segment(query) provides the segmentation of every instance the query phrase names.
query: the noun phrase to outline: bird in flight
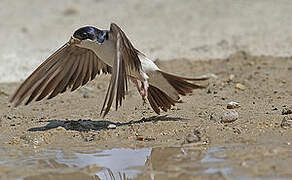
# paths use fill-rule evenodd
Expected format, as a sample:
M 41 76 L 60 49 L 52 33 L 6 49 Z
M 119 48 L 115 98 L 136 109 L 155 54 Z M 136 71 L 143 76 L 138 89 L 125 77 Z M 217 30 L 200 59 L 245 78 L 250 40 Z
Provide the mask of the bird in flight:
M 205 76 L 193 78 L 187 78 L 165 72 L 158 68 L 156 64 L 135 48 L 120 27 L 114 23 L 112 23 L 109 30 L 101 30 L 92 26 L 88 26 L 82 27 L 75 31 L 70 40 L 45 60 L 20 86 L 11 98 L 10 102 L 14 103 L 15 107 L 24 102 L 25 106 L 34 100 L 39 101 L 46 97 L 50 99 L 61 93 L 69 89 L 73 91 L 79 87 L 84 85 L 89 81 L 94 79 L 99 73 L 111 74 L 111 77 L 105 98 L 100 114 L 103 116 L 107 115 L 114 101 L 116 110 L 121 106 L 128 90 L 128 80 L 132 81 L 145 102 L 148 98 L 151 108 L 158 114 L 160 114 L 160 110 L 167 111 L 180 99 L 179 95 L 185 95 L 192 92 L 193 89 L 202 88 L 204 87 L 190 82 L 192 81 L 209 79 Z

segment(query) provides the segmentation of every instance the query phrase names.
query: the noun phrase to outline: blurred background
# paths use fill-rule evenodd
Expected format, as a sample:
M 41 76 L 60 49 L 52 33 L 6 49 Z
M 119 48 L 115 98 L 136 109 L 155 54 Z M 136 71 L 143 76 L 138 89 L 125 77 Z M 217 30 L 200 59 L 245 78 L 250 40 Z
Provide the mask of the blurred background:
M 238 50 L 243 50 L 256 55 L 290 56 L 292 44 L 292 1 L 288 0 L 212 0 L 150 0 L 146 1 L 132 0 L 61 0 L 24 0 L 20 1 L 0 0 L 1 14 L 0 24 L 0 82 L 9 82 L 22 80 L 28 75 L 48 56 L 69 39 L 73 32 L 78 28 L 85 25 L 93 25 L 101 29 L 108 29 L 111 22 L 117 23 L 126 33 L 137 48 L 153 59 L 170 60 L 174 58 L 190 58 L 194 60 L 225 57 Z

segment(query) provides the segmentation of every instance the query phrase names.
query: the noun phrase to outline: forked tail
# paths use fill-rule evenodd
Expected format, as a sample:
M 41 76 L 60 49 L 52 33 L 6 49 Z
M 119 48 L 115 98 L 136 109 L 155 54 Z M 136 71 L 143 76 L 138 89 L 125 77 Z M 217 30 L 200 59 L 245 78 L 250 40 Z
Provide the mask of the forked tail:
M 156 71 L 155 76 L 150 76 L 150 85 L 148 89 L 148 100 L 150 104 L 154 111 L 158 114 L 160 114 L 160 109 L 161 109 L 166 112 L 168 110 L 179 101 L 179 95 L 183 95 L 184 96 L 192 92 L 193 89 L 198 89 L 205 88 L 205 86 L 200 85 L 188 82 L 191 81 L 200 81 L 209 79 L 209 77 L 205 76 L 195 78 L 191 78 L 183 77 L 171 74 L 161 71 Z M 159 76 L 156 74 L 159 73 Z

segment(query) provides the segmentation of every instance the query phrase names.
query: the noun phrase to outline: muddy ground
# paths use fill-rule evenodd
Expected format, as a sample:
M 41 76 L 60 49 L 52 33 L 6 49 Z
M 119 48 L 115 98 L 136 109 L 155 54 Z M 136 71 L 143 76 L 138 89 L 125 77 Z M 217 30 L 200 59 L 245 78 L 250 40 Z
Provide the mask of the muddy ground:
M 195 61 L 191 59 L 175 59 L 171 61 L 155 61 L 162 69 L 182 75 L 193 76 L 212 73 L 217 76 L 209 80 L 206 89 L 195 90 L 192 94 L 182 98 L 182 103 L 178 104 L 169 111 L 158 116 L 153 112 L 149 105 L 143 105 L 141 98 L 132 84 L 122 107 L 117 111 L 113 110 L 103 119 L 99 115 L 109 80 L 109 76 L 100 76 L 84 87 L 75 92 L 62 94 L 51 100 L 46 100 L 15 108 L 8 102 L 10 96 L 16 89 L 19 83 L 1 83 L 0 90 L 0 179 L 11 179 L 23 177 L 30 179 L 49 178 L 58 179 L 66 178 L 99 179 L 92 175 L 101 167 L 91 166 L 81 168 L 71 167 L 52 161 L 48 162 L 39 160 L 35 164 L 25 160 L 45 151 L 57 149 L 65 152 L 86 152 L 95 149 L 102 150 L 116 148 L 152 148 L 152 152 L 146 163 L 150 163 L 156 179 L 236 179 L 236 177 L 259 178 L 275 178 L 292 179 L 292 173 L 291 169 L 292 157 L 292 58 L 285 58 L 266 56 L 253 56 L 243 52 L 238 52 L 225 59 Z M 232 171 L 228 173 L 192 173 L 200 170 L 204 167 L 195 163 L 202 158 L 210 148 L 217 147 L 224 150 L 212 155 L 225 159 L 221 164 L 216 164 L 216 167 L 232 166 Z M 238 118 L 232 122 L 221 122 L 225 112 L 238 112 Z M 154 175 L 144 169 L 141 173 L 134 177 L 138 179 L 150 179 Z M 238 102 L 241 106 L 233 109 L 227 109 L 227 104 L 232 101 Z M 178 148 L 185 147 L 188 156 L 179 156 Z M 48 155 L 49 160 L 54 159 Z M 107 127 L 117 127 L 112 129 Z

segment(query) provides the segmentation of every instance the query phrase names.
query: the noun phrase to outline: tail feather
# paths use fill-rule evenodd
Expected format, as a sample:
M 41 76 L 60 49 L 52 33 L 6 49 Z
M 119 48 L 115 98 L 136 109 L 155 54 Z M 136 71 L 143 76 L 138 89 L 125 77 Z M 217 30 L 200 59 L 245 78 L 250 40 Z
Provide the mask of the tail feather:
M 148 91 L 148 95 L 147 97 L 150 104 L 153 110 L 158 114 L 160 114 L 160 107 L 163 111 L 167 112 L 171 107 L 171 106 L 176 105 L 174 104 L 178 102 L 176 101 L 171 98 L 165 93 L 159 89 L 151 85 L 149 85 Z
M 204 80 L 206 79 L 191 78 L 187 78 L 175 75 L 170 74 L 165 72 L 160 71 L 163 76 L 171 85 L 171 86 L 175 88 L 177 92 L 181 95 L 185 95 L 192 92 L 193 88 L 194 89 L 206 88 L 204 86 L 195 84 L 186 81 L 195 81 L 200 80 Z
M 205 88 L 205 86 L 194 84 L 187 81 L 199 81 L 209 79 L 205 77 L 189 78 L 183 77 L 171 74 L 161 71 L 155 71 L 157 72 L 148 73 L 150 78 L 150 84 L 148 90 L 148 95 L 147 97 L 150 104 L 153 110 L 158 114 L 160 114 L 160 109 L 161 109 L 166 112 L 167 111 L 178 102 L 179 98 L 178 94 L 179 95 L 183 95 L 184 96 L 192 92 L 193 89 L 198 89 Z

